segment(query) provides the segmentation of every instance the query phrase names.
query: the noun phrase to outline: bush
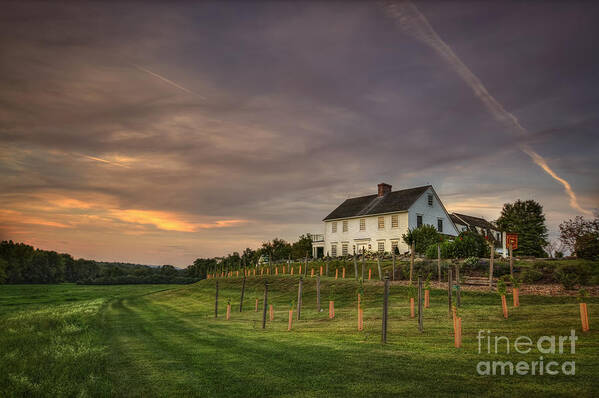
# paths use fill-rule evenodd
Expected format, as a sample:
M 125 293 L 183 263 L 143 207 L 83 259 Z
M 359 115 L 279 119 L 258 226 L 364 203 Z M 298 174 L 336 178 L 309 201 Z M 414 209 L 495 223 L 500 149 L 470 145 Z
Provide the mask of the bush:
M 577 263 L 575 264 L 569 264 L 563 265 L 557 269 L 557 271 L 553 275 L 554 282 L 555 281 L 562 284 L 566 290 L 570 290 L 574 288 L 577 284 L 583 285 L 587 284 L 590 280 L 591 276 L 591 269 L 589 265 L 584 263 Z
M 599 256 L 599 234 L 595 233 L 587 233 L 577 238 L 575 246 L 575 250 L 577 257 L 585 259 L 593 259 Z
M 476 269 L 479 263 L 479 258 L 477 257 L 469 257 L 464 260 L 464 264 L 465 268 Z
M 543 277 L 543 272 L 539 271 L 535 269 L 527 268 L 522 272 L 521 277 L 522 281 L 525 283 L 534 283 L 542 279 Z
M 557 264 L 549 262 L 544 261 L 542 262 L 534 263 L 533 265 L 533 269 L 543 272 L 547 272 L 551 273 L 554 272 L 557 267 Z
M 452 258 L 482 257 L 489 257 L 490 253 L 490 250 L 486 240 L 482 235 L 471 231 L 462 231 L 453 242 L 452 254 Z
M 423 254 L 427 251 L 428 247 L 441 241 L 442 237 L 436 229 L 436 228 L 430 225 L 422 225 L 422 226 L 413 230 L 408 230 L 408 232 L 402 236 L 403 241 L 409 245 L 414 241 L 415 248 L 415 252 L 419 254 Z
M 440 243 L 441 255 L 442 259 L 452 258 L 453 246 L 453 241 L 444 241 Z M 426 252 L 426 257 L 430 259 L 437 259 L 437 244 L 433 243 L 427 247 Z

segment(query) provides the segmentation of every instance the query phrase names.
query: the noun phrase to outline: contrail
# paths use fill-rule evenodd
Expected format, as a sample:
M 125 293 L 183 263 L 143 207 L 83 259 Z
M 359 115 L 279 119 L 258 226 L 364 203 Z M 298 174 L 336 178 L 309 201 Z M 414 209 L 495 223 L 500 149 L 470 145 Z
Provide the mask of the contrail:
M 130 167 L 127 165 L 116 162 L 115 162 L 100 158 L 82 154 L 76 153 L 75 152 L 76 155 L 92 160 L 109 164 L 116 166 L 128 168 Z
M 438 35 L 429 23 L 425 16 L 420 13 L 416 6 L 409 2 L 391 2 L 384 6 L 386 12 L 397 21 L 399 26 L 407 33 L 430 47 L 453 68 L 456 73 L 467 83 L 492 115 L 499 121 L 505 124 L 512 131 L 521 136 L 528 135 L 528 130 L 522 126 L 514 115 L 507 111 L 503 107 L 488 91 L 477 76 L 469 69 L 453 51 Z M 519 144 L 519 148 L 525 153 L 540 167 L 548 174 L 562 185 L 570 200 L 571 207 L 587 215 L 593 215 L 590 211 L 583 209 L 579 204 L 576 196 L 569 183 L 564 179 L 560 177 L 552 170 L 543 157 L 536 152 L 527 144 Z
M 148 74 L 167 83 L 168 84 L 181 90 L 189 94 L 195 95 L 201 98 L 201 99 L 205 99 L 206 98 L 176 83 L 168 79 L 149 70 L 145 68 L 135 64 L 132 64 L 135 68 Z

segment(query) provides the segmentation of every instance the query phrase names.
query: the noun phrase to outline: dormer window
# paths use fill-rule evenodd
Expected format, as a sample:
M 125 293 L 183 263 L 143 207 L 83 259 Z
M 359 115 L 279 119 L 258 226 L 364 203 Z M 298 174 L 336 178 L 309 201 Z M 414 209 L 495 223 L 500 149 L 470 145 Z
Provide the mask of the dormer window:
M 432 194 L 428 194 L 427 198 L 428 200 L 428 206 L 431 207 L 433 206 L 433 196 Z

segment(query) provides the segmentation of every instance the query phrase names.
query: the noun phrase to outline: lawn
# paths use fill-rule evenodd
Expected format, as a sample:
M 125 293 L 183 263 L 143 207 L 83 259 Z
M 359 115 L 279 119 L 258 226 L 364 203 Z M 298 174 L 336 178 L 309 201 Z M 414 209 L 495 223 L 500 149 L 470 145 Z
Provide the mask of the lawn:
M 597 298 L 588 299 L 591 332 L 581 334 L 577 300 L 571 297 L 521 296 L 521 308 L 510 308 L 510 319 L 503 320 L 499 296 L 493 293 L 463 292 L 460 312 L 463 319 L 463 348 L 453 348 L 452 321 L 448 316 L 447 291 L 434 290 L 431 295 L 431 308 L 424 310 L 424 331 L 419 333 L 415 319 L 410 318 L 407 287 L 391 286 L 388 338 L 386 346 L 381 344 L 382 283 L 371 282 L 365 286 L 365 331 L 357 332 L 356 282 L 324 278 L 321 284 L 323 313 L 316 310 L 315 278 L 306 279 L 301 321 L 294 321 L 292 331 L 286 331 L 290 301 L 297 298 L 297 277 L 272 276 L 267 278 L 248 278 L 244 311 L 239 313 L 241 279 L 220 280 L 219 318 L 214 318 L 215 279 L 185 286 L 161 285 L 99 286 L 56 285 L 0 286 L 0 395 L 13 396 L 302 396 L 443 396 L 450 395 L 525 396 L 597 396 L 599 389 L 599 336 L 594 328 L 599 302 Z M 538 361 L 541 355 L 546 362 L 576 361 L 575 375 L 514 375 L 481 376 L 476 373 L 478 361 Z M 513 340 L 523 334 L 535 341 L 542 335 L 569 335 L 574 328 L 578 336 L 575 354 L 571 354 L 569 342 L 563 354 L 542 354 L 535 348 L 528 354 L 514 353 Z M 512 339 L 511 354 L 505 354 L 505 344 L 500 344 L 500 354 L 478 353 L 478 330 L 491 330 L 492 336 L 503 335 Z M 269 281 L 269 302 L 275 305 L 275 318 L 261 330 L 262 312 L 254 312 L 255 297 L 262 299 L 265 279 Z M 335 320 L 328 319 L 328 298 L 335 299 Z M 230 299 L 233 309 L 230 321 L 225 320 L 226 303 Z

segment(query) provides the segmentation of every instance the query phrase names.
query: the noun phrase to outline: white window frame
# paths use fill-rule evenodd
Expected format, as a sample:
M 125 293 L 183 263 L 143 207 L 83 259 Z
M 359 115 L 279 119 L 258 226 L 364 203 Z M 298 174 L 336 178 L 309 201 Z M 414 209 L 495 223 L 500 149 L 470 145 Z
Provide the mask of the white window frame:
M 399 242 L 398 240 L 392 240 L 391 243 L 391 252 L 394 253 L 396 248 L 398 248 Z
M 427 197 L 427 203 L 429 207 L 433 207 L 434 202 L 434 198 L 433 194 L 428 194 Z
M 349 247 L 348 243 L 342 243 L 342 256 L 347 256 L 348 254 L 348 245 Z
M 383 216 L 379 216 L 378 219 L 377 224 L 378 222 L 378 229 L 380 230 L 384 230 L 385 228 L 385 217 Z
M 342 223 L 342 231 L 344 232 L 348 232 L 348 220 L 343 220 Z
M 392 215 L 391 218 L 391 228 L 399 228 L 399 215 Z
M 365 231 L 366 229 L 366 220 L 365 218 L 361 218 L 359 221 L 359 226 L 360 224 L 359 230 L 361 231 Z
M 385 250 L 385 241 L 378 241 L 377 244 L 377 248 L 379 253 L 383 253 Z
M 332 223 L 332 233 L 336 233 L 337 231 L 337 222 L 335 221 L 333 222 Z
M 337 244 L 332 244 L 331 247 L 331 256 L 333 257 L 337 257 Z

